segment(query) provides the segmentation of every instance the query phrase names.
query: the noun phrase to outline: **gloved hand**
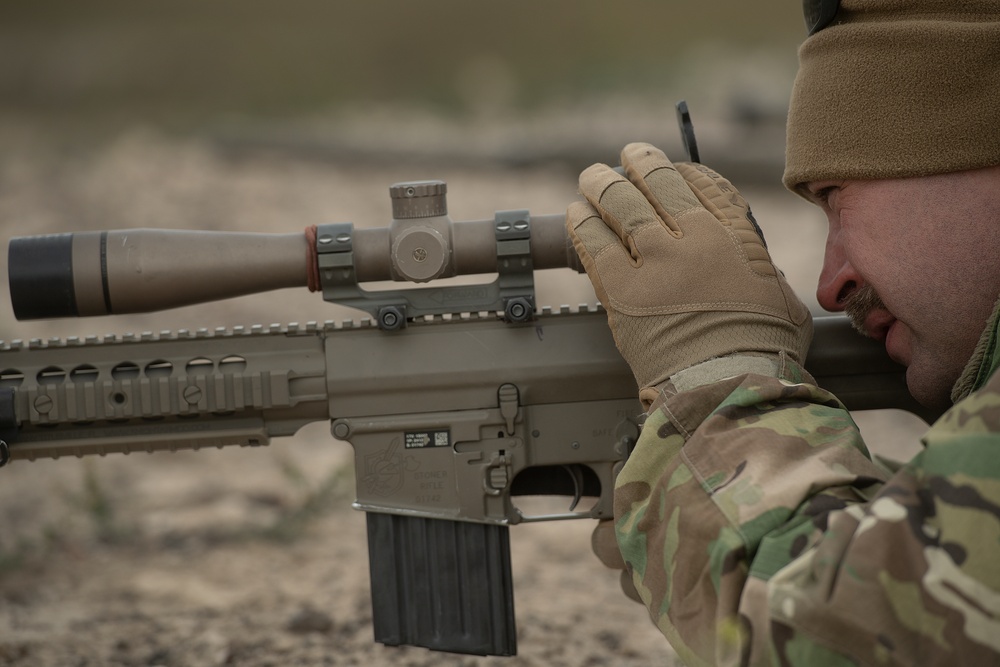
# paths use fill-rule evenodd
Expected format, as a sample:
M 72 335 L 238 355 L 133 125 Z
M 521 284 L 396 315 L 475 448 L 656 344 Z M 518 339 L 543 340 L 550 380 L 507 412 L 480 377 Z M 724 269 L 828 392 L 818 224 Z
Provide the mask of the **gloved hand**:
M 702 165 L 687 163 L 672 164 L 661 151 L 648 144 L 636 143 L 623 148 L 621 160 L 627 179 L 601 163 L 588 168 L 579 176 L 580 191 L 588 201 L 569 205 L 566 227 L 607 315 L 617 346 L 636 377 L 642 401 L 647 410 L 663 384 L 677 373 L 708 360 L 737 356 L 729 367 L 759 372 L 760 362 L 779 361 L 782 353 L 802 364 L 812 335 L 811 315 L 773 264 L 743 196 L 724 178 Z
M 626 566 L 617 542 L 613 520 L 599 520 L 592 534 L 592 550 L 601 562 L 610 569 L 620 570 L 620 585 L 626 596 L 637 602 L 642 603 L 641 599 Z

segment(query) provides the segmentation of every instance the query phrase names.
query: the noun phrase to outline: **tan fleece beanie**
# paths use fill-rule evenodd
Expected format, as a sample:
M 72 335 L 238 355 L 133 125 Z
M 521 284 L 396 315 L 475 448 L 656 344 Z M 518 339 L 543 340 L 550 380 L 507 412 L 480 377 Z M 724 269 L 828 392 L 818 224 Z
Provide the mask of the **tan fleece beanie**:
M 785 186 L 801 195 L 807 182 L 834 179 L 877 179 L 919 176 L 1000 165 L 1000 3 L 996 0 L 842 0 L 832 21 L 806 39 L 799 51 L 800 64 L 792 94 L 787 129 Z

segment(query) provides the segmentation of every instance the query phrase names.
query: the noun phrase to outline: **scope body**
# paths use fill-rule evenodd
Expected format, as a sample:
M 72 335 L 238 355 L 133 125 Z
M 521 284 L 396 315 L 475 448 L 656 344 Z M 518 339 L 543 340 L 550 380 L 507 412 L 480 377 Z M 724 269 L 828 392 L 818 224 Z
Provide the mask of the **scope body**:
M 309 227 L 305 233 L 263 233 L 146 229 L 81 232 L 13 238 L 8 249 L 9 288 L 16 318 L 22 320 L 149 312 L 291 287 L 307 286 L 313 290 L 324 289 L 324 298 L 364 309 L 368 293 L 355 289 L 346 301 L 338 300 L 344 290 L 327 290 L 326 282 L 344 287 L 340 273 L 322 271 L 320 258 L 328 247 L 346 241 L 349 247 L 349 284 L 383 281 L 422 283 L 450 276 L 497 273 L 504 270 L 501 227 L 523 225 L 523 252 L 518 258 L 520 271 L 530 277 L 532 270 L 567 267 L 583 271 L 565 229 L 563 215 L 532 216 L 526 211 L 499 213 L 494 220 L 455 222 L 448 217 L 442 181 L 422 181 L 391 186 L 394 219 L 384 228 L 356 228 L 352 225 Z M 478 303 L 461 302 L 461 312 L 492 309 L 495 297 Z M 428 313 L 428 307 L 410 304 L 409 316 Z M 344 231 L 332 235 L 322 230 L 335 227 Z

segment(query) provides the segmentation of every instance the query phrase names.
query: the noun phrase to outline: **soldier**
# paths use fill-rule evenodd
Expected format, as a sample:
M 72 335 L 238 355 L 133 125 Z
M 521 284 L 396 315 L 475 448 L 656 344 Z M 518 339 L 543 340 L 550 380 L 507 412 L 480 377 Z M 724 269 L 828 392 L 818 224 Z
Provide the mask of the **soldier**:
M 1000 6 L 987 0 L 805 0 L 809 36 L 803 44 L 788 120 L 785 185 L 825 210 L 830 228 L 817 298 L 826 309 L 846 312 L 860 331 L 883 341 L 891 357 L 907 366 L 907 387 L 926 406 L 954 405 L 925 433 L 922 452 L 895 473 L 873 462 L 850 415 L 835 396 L 817 387 L 801 365 L 811 337 L 811 316 L 772 264 L 746 202 L 727 180 L 702 165 L 672 163 L 652 145 L 631 144 L 622 151 L 623 178 L 604 165 L 590 166 L 579 179 L 586 202 L 573 203 L 567 215 L 571 236 L 607 313 L 618 347 L 634 371 L 648 415 L 641 438 L 616 483 L 614 527 L 595 532 L 595 550 L 609 563 L 608 534 L 615 534 L 630 582 L 663 633 L 688 665 L 1000 664 L 1000 389 L 998 323 L 1000 300 Z

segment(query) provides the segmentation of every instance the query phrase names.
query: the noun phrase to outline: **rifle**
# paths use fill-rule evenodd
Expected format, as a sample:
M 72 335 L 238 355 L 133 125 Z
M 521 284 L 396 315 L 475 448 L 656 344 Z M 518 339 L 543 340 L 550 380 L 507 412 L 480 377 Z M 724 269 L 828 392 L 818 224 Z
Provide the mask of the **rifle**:
M 0 462 L 123 452 L 266 445 L 272 437 L 290 436 L 309 421 L 330 420 L 332 435 L 355 449 L 356 507 L 366 512 L 375 640 L 470 654 L 515 655 L 516 643 L 508 527 L 522 522 L 612 517 L 613 479 L 638 435 L 642 416 L 631 371 L 619 356 L 600 307 L 535 308 L 534 271 L 579 266 L 560 215 L 532 216 L 526 211 L 501 211 L 491 220 L 455 223 L 448 218 L 444 182 L 424 181 L 392 185 L 393 221 L 386 228 L 356 229 L 350 224 L 321 225 L 300 235 L 128 230 L 16 238 L 9 245 L 9 280 L 15 315 L 20 319 L 144 312 L 290 286 L 308 286 L 329 301 L 360 309 L 371 318 L 355 323 L 321 323 L 8 342 L 0 346 Z M 900 408 L 920 413 L 905 389 L 903 370 L 888 360 L 882 347 L 851 332 L 844 317 L 819 318 L 807 366 L 820 384 L 837 394 L 851 409 Z M 561 495 L 573 498 L 567 511 L 533 514 L 517 501 L 529 495 Z M 425 285 L 442 277 L 496 272 L 493 282 L 461 285 Z M 371 290 L 362 285 L 385 280 L 423 284 L 419 287 Z

